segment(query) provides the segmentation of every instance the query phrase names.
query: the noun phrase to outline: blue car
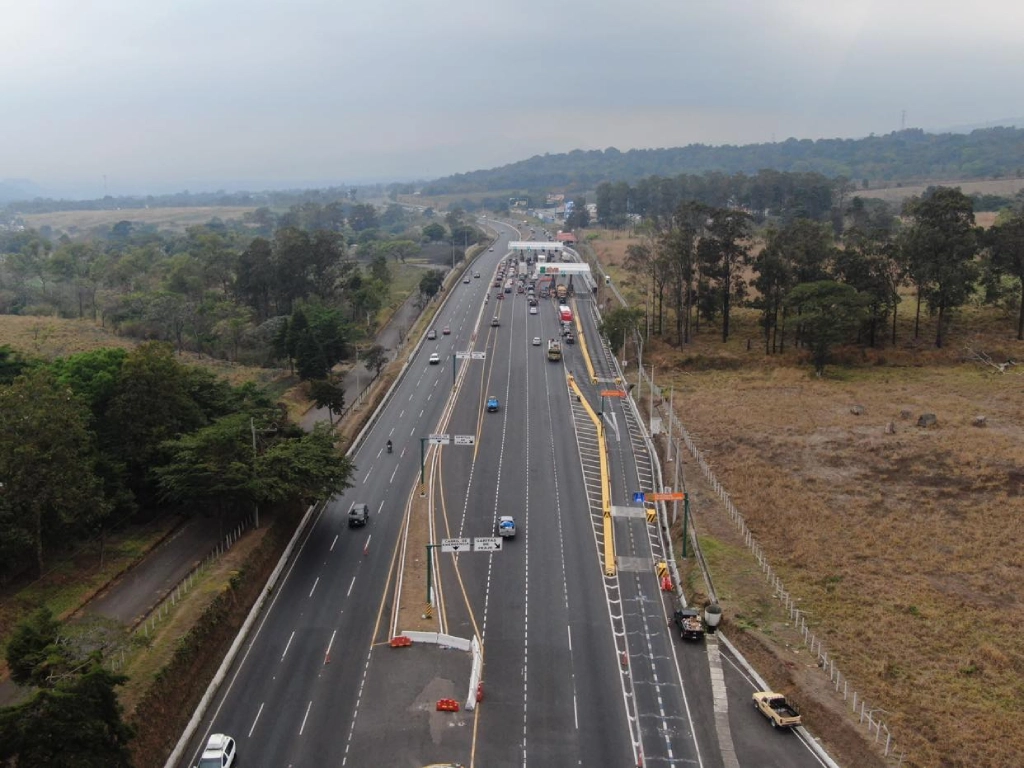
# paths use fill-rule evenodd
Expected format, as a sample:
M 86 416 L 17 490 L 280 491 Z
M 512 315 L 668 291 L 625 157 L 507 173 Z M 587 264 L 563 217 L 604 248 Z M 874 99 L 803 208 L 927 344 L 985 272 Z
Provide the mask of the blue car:
M 486 408 L 487 412 L 497 412 L 499 409 L 499 400 L 495 397 L 492 396 L 487 398 Z

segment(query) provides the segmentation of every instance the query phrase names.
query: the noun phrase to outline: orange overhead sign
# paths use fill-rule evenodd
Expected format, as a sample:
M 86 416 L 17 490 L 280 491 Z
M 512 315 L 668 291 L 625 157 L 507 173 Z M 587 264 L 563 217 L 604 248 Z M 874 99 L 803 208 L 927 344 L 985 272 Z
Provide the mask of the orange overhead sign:
M 671 492 L 669 493 L 649 493 L 645 494 L 645 499 L 648 501 L 675 501 L 684 500 L 686 494 L 682 492 Z

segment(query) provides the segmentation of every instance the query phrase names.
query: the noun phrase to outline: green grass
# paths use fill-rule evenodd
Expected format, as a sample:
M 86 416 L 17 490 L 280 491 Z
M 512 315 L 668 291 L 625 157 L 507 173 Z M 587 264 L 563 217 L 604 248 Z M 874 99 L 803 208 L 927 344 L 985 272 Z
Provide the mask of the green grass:
M 108 535 L 102 568 L 99 563 L 99 548 L 97 542 L 90 542 L 74 553 L 52 562 L 43 577 L 0 599 L 0 646 L 4 647 L 16 623 L 40 607 L 46 606 L 57 616 L 67 616 L 79 608 L 115 577 L 155 545 L 165 534 L 169 520 L 163 524 L 131 528 L 123 532 Z

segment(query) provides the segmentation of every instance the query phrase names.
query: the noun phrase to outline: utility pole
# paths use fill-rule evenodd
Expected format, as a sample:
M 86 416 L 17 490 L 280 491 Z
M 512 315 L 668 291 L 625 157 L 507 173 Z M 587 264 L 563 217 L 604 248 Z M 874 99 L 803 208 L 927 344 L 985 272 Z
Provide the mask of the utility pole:
M 670 402 L 668 432 L 668 460 L 673 461 L 672 425 L 674 417 L 673 405 L 674 389 L 674 384 L 670 388 Z M 678 458 L 678 451 L 676 451 L 676 458 Z
M 652 370 L 649 384 L 650 396 L 649 404 L 650 430 L 653 435 L 653 426 L 654 412 L 653 408 L 654 382 L 654 366 L 652 363 Z
M 257 455 L 257 451 L 256 434 L 253 417 L 250 417 L 250 424 L 252 440 L 253 460 L 253 467 L 255 472 L 255 467 Z M 255 509 L 255 517 L 254 528 L 259 528 L 259 519 L 258 502 L 254 503 Z

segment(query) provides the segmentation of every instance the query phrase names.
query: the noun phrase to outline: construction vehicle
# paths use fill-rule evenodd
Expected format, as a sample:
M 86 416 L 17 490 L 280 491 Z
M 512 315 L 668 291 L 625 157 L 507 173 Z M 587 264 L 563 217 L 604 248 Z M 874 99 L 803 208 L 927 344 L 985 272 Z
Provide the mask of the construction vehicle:
M 547 349 L 547 356 L 550 361 L 560 361 L 562 357 L 561 343 L 556 339 L 551 338 L 548 342 Z
M 761 691 L 753 693 L 753 704 L 770 721 L 773 728 L 791 728 L 801 725 L 801 717 L 794 706 L 787 701 L 784 695 L 770 691 Z

